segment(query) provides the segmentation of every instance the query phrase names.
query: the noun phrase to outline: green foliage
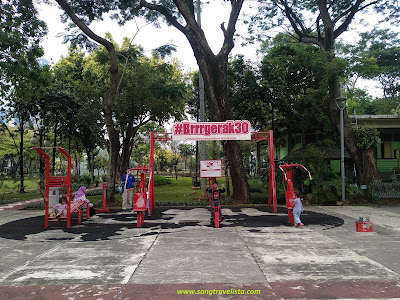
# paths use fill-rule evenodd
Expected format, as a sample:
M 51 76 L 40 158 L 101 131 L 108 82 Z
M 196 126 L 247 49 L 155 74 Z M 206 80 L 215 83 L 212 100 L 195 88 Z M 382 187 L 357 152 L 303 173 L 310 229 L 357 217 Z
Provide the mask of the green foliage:
M 228 69 L 228 78 L 229 96 L 231 103 L 234 108 L 234 115 L 236 119 L 244 119 L 249 120 L 252 125 L 255 129 L 263 128 L 268 121 L 271 111 L 269 102 L 265 100 L 265 92 L 259 83 L 261 79 L 258 73 L 257 67 L 253 65 L 249 62 L 244 60 L 243 56 L 239 55 L 229 62 Z
M 88 174 L 84 174 L 86 175 L 73 175 L 71 178 L 71 184 L 78 188 L 81 186 L 84 186 L 89 187 L 91 183 L 91 176 Z
M 248 180 L 249 188 L 250 193 L 256 193 L 254 192 L 261 193 L 266 189 L 263 182 L 260 180 Z
M 307 145 L 303 148 L 293 150 L 287 157 L 287 161 L 304 165 L 310 172 L 313 179 L 312 183 L 311 194 L 307 194 L 307 198 L 316 203 L 334 203 L 340 199 L 341 193 L 341 182 L 339 177 L 334 173 L 333 173 L 328 164 L 324 159 L 322 152 L 312 145 Z
M 154 184 L 155 186 L 159 186 L 163 185 L 172 184 L 173 182 L 171 178 L 168 178 L 164 176 L 155 175 L 154 178 Z
M 38 19 L 38 14 L 31 0 L 4 0 L 0 2 L 0 94 L 1 98 L 8 94 L 9 88 L 22 83 L 28 77 L 32 76 L 31 70 L 36 69 L 39 65 L 37 59 L 43 55 L 43 51 L 40 46 L 40 41 L 45 34 L 47 29 L 45 23 Z
M 310 172 L 313 179 L 311 182 L 311 193 L 307 194 L 307 199 L 313 203 L 326 204 L 335 204 L 336 202 L 341 200 L 341 179 L 337 174 L 333 173 L 329 165 L 324 159 L 323 155 L 314 145 L 306 145 L 304 148 L 295 150 L 290 153 L 287 160 L 297 163 L 303 164 Z M 351 200 L 360 194 L 357 188 L 353 188 L 348 181 L 345 186 L 346 199 Z
M 379 131 L 375 128 L 363 128 L 359 127 L 354 130 L 354 133 L 357 139 L 357 146 L 364 149 L 370 149 L 374 147 L 378 144 L 379 140 Z

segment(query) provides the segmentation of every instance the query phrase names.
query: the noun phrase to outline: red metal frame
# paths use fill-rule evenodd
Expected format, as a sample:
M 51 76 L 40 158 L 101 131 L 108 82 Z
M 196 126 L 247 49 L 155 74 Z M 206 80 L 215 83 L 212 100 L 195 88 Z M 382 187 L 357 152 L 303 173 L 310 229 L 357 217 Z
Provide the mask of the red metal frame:
M 274 212 L 277 212 L 276 188 L 275 171 L 274 157 L 273 136 L 273 131 L 271 130 L 267 132 L 252 132 L 251 136 L 251 140 L 258 141 L 264 140 L 268 141 L 269 165 L 269 177 L 268 200 L 268 208 L 271 208 L 271 200 L 273 204 L 273 208 Z M 151 175 L 153 175 L 154 161 L 154 141 L 172 141 L 172 133 L 158 133 L 150 132 L 150 165 L 149 167 L 152 171 Z M 155 204 L 154 195 L 154 180 L 151 176 L 150 183 L 149 196 L 151 209 L 154 209 L 154 202 Z
M 96 209 L 96 213 L 109 213 L 111 209 L 107 208 L 106 188 L 107 190 L 108 183 L 105 183 L 104 181 L 102 188 L 102 209 Z
M 310 173 L 307 168 L 300 164 L 295 164 L 291 163 L 289 164 L 285 163 L 285 164 L 279 166 L 279 167 L 283 173 L 283 184 L 285 195 L 286 202 L 286 206 L 288 210 L 288 222 L 294 224 L 294 218 L 292 210 L 292 201 L 295 197 L 295 193 L 293 183 L 293 176 L 294 168 L 297 167 L 301 167 L 308 172 L 308 174 L 310 178 L 312 181 L 312 177 Z
M 71 225 L 71 157 L 67 151 L 61 147 L 55 147 L 60 152 L 62 156 L 67 162 L 67 176 L 50 176 L 50 159 L 48 154 L 42 150 L 47 149 L 55 149 L 52 147 L 34 147 L 30 149 L 37 151 L 36 152 L 40 155 L 40 159 L 45 160 L 45 195 L 39 185 L 39 188 L 41 193 L 44 199 L 45 203 L 45 228 L 48 228 L 49 224 L 49 219 L 54 219 L 49 217 L 49 191 L 50 187 L 60 187 L 64 190 L 65 187 L 67 191 L 66 195 L 67 197 L 67 214 L 66 219 L 68 229 Z
M 219 222 L 221 211 L 220 199 L 218 198 L 217 202 L 216 200 L 215 202 L 214 195 L 214 190 L 212 187 L 212 182 L 214 181 L 215 177 L 208 177 L 209 188 L 211 189 L 211 193 L 209 193 L 209 204 L 213 212 L 214 220 L 214 224 L 215 228 L 219 228 Z M 219 187 L 216 189 L 219 190 Z M 219 192 L 218 190 L 218 194 L 219 196 Z
M 146 181 L 146 175 L 149 174 L 149 183 L 148 187 L 149 197 L 149 213 L 151 213 L 154 207 L 151 200 L 151 195 L 154 200 L 154 195 L 150 192 L 151 186 L 155 184 L 151 182 L 153 179 L 153 168 L 151 167 L 142 166 L 138 165 L 137 167 L 128 169 L 126 170 L 128 176 L 131 171 L 136 171 L 136 177 L 138 181 L 140 176 L 140 183 L 138 192 L 134 193 L 133 200 L 133 209 L 137 214 L 137 227 L 141 227 L 144 223 L 144 213 L 147 208 L 146 202 L 147 204 L 147 195 L 144 189 Z

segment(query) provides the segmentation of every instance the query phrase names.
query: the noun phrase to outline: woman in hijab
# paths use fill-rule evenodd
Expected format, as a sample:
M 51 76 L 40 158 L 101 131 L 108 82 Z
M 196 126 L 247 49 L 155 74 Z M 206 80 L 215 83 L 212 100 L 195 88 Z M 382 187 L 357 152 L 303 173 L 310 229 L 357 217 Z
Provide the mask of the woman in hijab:
M 87 199 L 85 194 L 86 188 L 85 186 L 81 186 L 75 194 L 74 200 L 72 201 L 83 201 L 87 202 L 87 204 L 83 204 L 81 208 L 82 209 L 86 209 L 87 206 L 85 205 L 89 205 L 90 215 L 91 216 L 95 215 L 95 210 L 92 203 Z

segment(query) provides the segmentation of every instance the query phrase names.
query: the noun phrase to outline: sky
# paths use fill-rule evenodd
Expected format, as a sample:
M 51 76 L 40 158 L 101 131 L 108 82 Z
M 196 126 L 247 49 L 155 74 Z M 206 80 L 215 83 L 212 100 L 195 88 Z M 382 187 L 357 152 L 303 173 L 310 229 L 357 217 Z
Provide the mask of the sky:
M 168 43 L 177 46 L 177 51 L 172 56 L 180 61 L 185 71 L 194 71 L 198 69 L 196 61 L 189 43 L 184 35 L 174 27 L 163 24 L 161 28 L 156 28 L 151 25 L 145 25 L 145 20 L 137 19 L 137 23 L 132 21 L 128 23 L 123 27 L 119 26 L 116 21 L 106 17 L 102 22 L 94 22 L 89 26 L 98 36 L 104 36 L 106 32 L 110 32 L 116 42 L 120 44 L 124 37 L 133 38 L 133 43 L 141 45 L 149 56 L 152 50 Z M 59 35 L 66 31 L 64 30 L 67 25 L 61 22 L 60 17 L 62 10 L 56 5 L 51 6 L 41 3 L 38 7 L 40 18 L 48 24 L 48 34 L 42 44 L 45 51 L 44 58 L 52 64 L 56 63 L 61 57 L 67 55 L 68 44 L 62 44 L 63 38 Z M 223 36 L 222 31 L 219 26 L 223 21 L 227 25 L 230 10 L 230 6 L 229 2 L 213 0 L 207 4 L 203 4 L 201 22 L 204 31 L 210 46 L 215 53 L 218 53 L 223 41 Z M 235 46 L 231 52 L 233 55 L 238 54 L 243 54 L 245 59 L 249 59 L 258 63 L 261 59 L 257 54 L 258 45 L 241 46 L 241 40 L 237 40 Z M 251 12 L 252 8 L 256 2 L 250 0 L 245 2 L 240 16 L 236 26 L 236 33 L 246 35 L 247 31 L 247 27 L 242 22 L 244 14 Z M 374 96 L 382 96 L 382 91 L 376 87 L 378 86 L 377 82 L 363 80 L 359 80 L 356 87 L 366 89 Z

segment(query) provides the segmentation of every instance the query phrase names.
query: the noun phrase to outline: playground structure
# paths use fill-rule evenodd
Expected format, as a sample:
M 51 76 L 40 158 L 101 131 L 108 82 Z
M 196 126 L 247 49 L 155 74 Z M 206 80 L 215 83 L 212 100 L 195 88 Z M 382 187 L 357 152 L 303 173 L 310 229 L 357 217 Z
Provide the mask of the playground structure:
M 137 215 L 137 227 L 141 227 L 144 223 L 144 214 L 147 208 L 147 203 L 150 196 L 150 190 L 148 186 L 146 192 L 145 188 L 146 188 L 147 175 L 149 175 L 149 183 L 153 177 L 153 168 L 138 165 L 137 167 L 128 169 L 126 173 L 127 174 L 125 184 L 126 187 L 126 184 L 128 176 L 132 171 L 136 171 L 136 180 L 140 182 L 138 191 L 135 191 L 133 197 L 133 210 Z M 152 210 L 149 204 L 149 214 Z M 124 187 L 124 193 L 126 193 L 126 189 Z
M 44 194 L 40 185 L 39 187 L 45 202 L 45 228 L 48 227 L 50 219 L 66 219 L 67 223 L 67 227 L 71 227 L 71 214 L 77 212 L 79 225 L 84 212 L 79 208 L 84 204 L 77 201 L 71 201 L 71 158 L 68 152 L 60 147 L 41 147 L 43 148 L 34 147 L 33 150 L 37 151 L 41 159 L 46 161 L 45 193 Z M 194 126 L 195 130 L 203 128 L 205 131 L 193 135 L 187 140 L 235 140 L 238 135 L 238 140 L 268 141 L 269 169 L 268 208 L 273 207 L 273 211 L 277 212 L 275 173 L 273 139 L 273 134 L 272 130 L 267 132 L 250 132 L 250 123 L 247 121 L 227 121 L 225 122 L 216 122 L 209 125 L 204 123 L 192 125 L 187 122 L 183 122 L 179 124 L 180 130 L 184 132 L 189 127 L 186 125 Z M 138 166 L 127 170 L 127 174 L 136 171 L 136 178 L 140 182 L 138 191 L 135 191 L 133 198 L 133 211 L 137 213 L 137 227 L 141 227 L 144 223 L 144 214 L 147 208 L 149 215 L 155 207 L 154 188 L 154 142 L 159 141 L 184 140 L 184 137 L 175 138 L 174 133 L 158 133 L 150 132 L 150 160 L 149 167 L 145 166 Z M 67 215 L 64 217 L 49 217 L 49 192 L 51 187 L 56 187 L 61 188 L 66 197 L 67 209 Z M 50 160 L 48 155 L 42 149 L 58 149 L 67 164 L 67 175 L 63 176 L 50 176 L 49 168 Z M 214 214 L 214 221 L 215 227 L 219 227 L 219 217 L 221 212 L 221 208 L 219 199 L 210 199 L 210 204 Z M 111 212 L 107 207 L 106 190 L 107 185 L 103 184 L 103 208 L 96 212 Z M 89 206 L 87 205 L 86 215 L 89 220 Z M 214 133 L 220 134 L 215 138 L 211 135 Z M 204 176 L 210 179 L 217 176 Z M 145 190 L 148 177 L 148 181 L 147 192 Z
M 110 211 L 110 210 L 107 206 L 107 201 L 106 192 L 108 184 L 104 182 L 102 186 L 102 208 L 100 209 L 95 209 L 96 213 L 109 213 Z
M 214 188 L 213 184 L 216 180 L 216 177 L 222 177 L 222 164 L 223 166 L 222 160 L 200 160 L 200 178 L 208 178 L 208 189 L 207 189 L 212 219 L 211 220 L 214 224 L 215 228 L 219 228 L 221 212 L 220 196 L 219 187 Z
M 276 188 L 275 175 L 274 155 L 273 140 L 273 134 L 272 130 L 267 132 L 249 132 L 248 137 L 244 138 L 248 140 L 259 141 L 268 141 L 269 167 L 269 177 L 268 200 L 268 208 L 271 208 L 273 205 L 273 211 L 277 212 Z M 150 160 L 149 167 L 152 176 L 154 167 L 154 143 L 157 141 L 173 141 L 173 133 L 160 133 L 150 132 Z M 150 176 L 149 185 L 148 192 L 149 190 L 149 209 L 150 213 L 154 208 L 155 206 L 154 191 L 154 177 Z M 210 132 L 216 131 L 226 124 L 220 125 L 218 123 L 210 125 L 211 130 Z M 195 135 L 197 136 L 193 136 L 188 140 L 202 140 L 201 134 Z M 213 139 L 208 132 L 207 135 L 206 140 L 224 140 L 224 138 Z M 217 205 L 215 209 L 220 213 L 220 205 Z M 196 124 L 195 126 L 207 126 L 199 124 L 201 125 Z M 180 138 L 179 140 L 184 140 L 186 139 Z M 233 138 L 228 138 L 231 140 Z
M 290 164 L 285 163 L 285 164 L 279 166 L 283 173 L 283 185 L 285 194 L 286 206 L 286 207 L 288 211 L 288 222 L 294 225 L 294 217 L 292 209 L 292 201 L 295 197 L 295 193 L 298 191 L 294 191 L 293 179 L 293 175 L 295 168 L 296 167 L 300 167 L 306 170 L 311 181 L 312 177 L 309 171 L 303 165 L 290 163 Z
M 209 188 L 210 190 L 208 194 L 209 196 L 209 204 L 211 208 L 212 212 L 212 220 L 214 224 L 215 228 L 219 228 L 219 227 L 221 212 L 220 197 L 219 188 L 218 186 L 215 190 L 212 186 L 212 183 L 215 178 L 208 177 Z
M 61 147 L 55 147 L 57 148 L 49 147 L 33 147 L 32 150 L 35 150 L 39 155 L 41 160 L 45 161 L 45 176 L 44 193 L 41 185 L 39 185 L 39 189 L 43 198 L 45 202 L 45 228 L 49 228 L 49 220 L 53 219 L 57 219 L 58 224 L 62 218 L 66 220 L 67 229 L 71 227 L 71 213 L 78 213 L 78 224 L 80 224 L 84 213 L 85 212 L 79 208 L 87 202 L 81 201 L 71 201 L 71 157 L 67 151 Z M 50 217 L 50 188 L 60 188 L 62 192 L 66 198 L 67 210 L 66 216 L 58 217 Z M 67 174 L 62 176 L 50 176 L 50 158 L 48 154 L 43 150 L 47 149 L 57 149 L 61 153 L 61 157 L 63 158 L 67 165 Z M 89 206 L 87 204 L 85 213 L 88 220 L 90 216 L 89 211 Z

